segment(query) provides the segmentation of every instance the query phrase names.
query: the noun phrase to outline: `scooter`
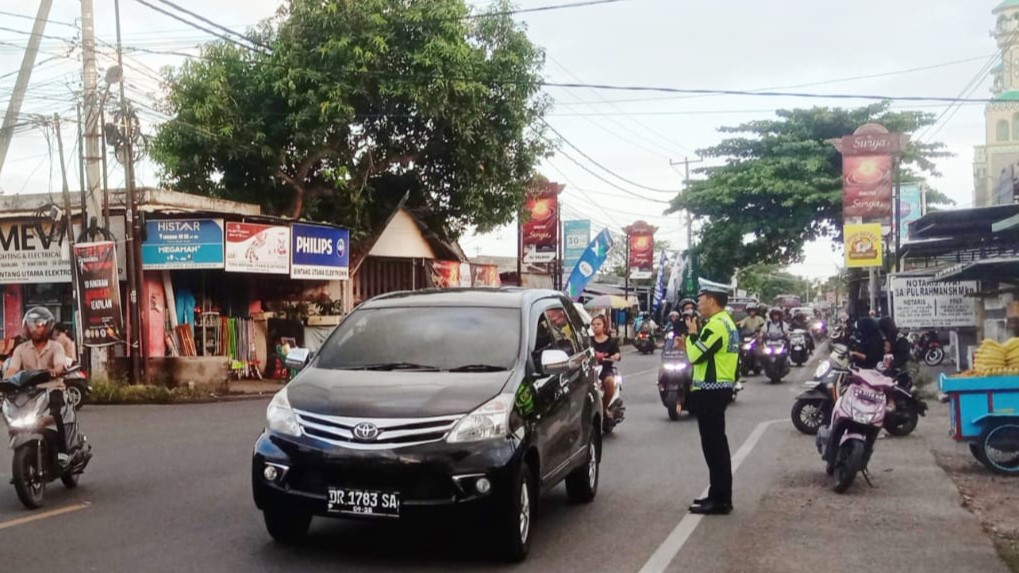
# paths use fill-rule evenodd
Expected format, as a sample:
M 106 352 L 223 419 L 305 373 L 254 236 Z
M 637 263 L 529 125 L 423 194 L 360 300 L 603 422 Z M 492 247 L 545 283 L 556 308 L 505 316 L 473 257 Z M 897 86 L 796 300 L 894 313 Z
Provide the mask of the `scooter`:
M 830 425 L 820 426 L 816 438 L 816 446 L 826 464 L 826 472 L 834 478 L 833 488 L 836 493 L 843 493 L 849 489 L 858 473 L 862 473 L 870 484 L 867 469 L 876 440 L 885 420 L 889 394 L 897 386 L 893 380 L 874 370 L 851 369 L 845 380 L 844 388 L 835 390 L 838 396 Z
M 758 339 L 756 334 L 746 334 L 741 339 L 740 354 L 739 358 L 740 368 L 740 374 L 745 377 L 752 373 L 756 375 L 761 373 L 762 367 L 758 359 Z
M 692 383 L 692 368 L 684 348 L 676 346 L 676 338 L 670 332 L 666 337 L 662 353 L 662 363 L 659 369 L 657 384 L 658 389 L 663 406 L 666 408 L 669 419 L 674 421 L 680 419 L 680 408 L 685 410 L 686 398 Z
M 652 333 L 645 330 L 637 332 L 634 342 L 635 348 L 643 355 L 654 353 L 656 346 L 654 338 Z
M 616 383 L 616 390 L 612 399 L 609 403 L 606 409 L 603 424 L 603 431 L 607 434 L 612 432 L 616 426 L 624 420 L 626 410 L 622 395 L 623 385 L 623 377 L 615 367 L 612 367 L 612 374 Z
M 53 388 L 43 386 L 53 381 L 49 372 L 42 370 L 20 372 L 0 382 L 1 410 L 10 438 L 10 446 L 13 451 L 12 472 L 12 481 L 20 502 L 31 510 L 43 506 L 46 484 L 59 478 L 67 489 L 77 488 L 79 477 L 92 458 L 91 447 L 76 420 L 75 408 L 66 402 L 62 412 L 66 437 L 68 458 L 64 461 L 59 460 L 57 442 L 58 438 L 56 422 L 50 412 L 49 395 Z
M 808 361 L 810 352 L 808 347 L 807 334 L 805 330 L 798 329 L 791 332 L 790 339 L 790 350 L 789 357 L 796 366 L 802 366 Z
M 780 383 L 784 377 L 790 373 L 790 367 L 788 353 L 788 348 L 785 340 L 781 338 L 774 338 L 764 341 L 763 353 L 764 371 L 771 383 Z

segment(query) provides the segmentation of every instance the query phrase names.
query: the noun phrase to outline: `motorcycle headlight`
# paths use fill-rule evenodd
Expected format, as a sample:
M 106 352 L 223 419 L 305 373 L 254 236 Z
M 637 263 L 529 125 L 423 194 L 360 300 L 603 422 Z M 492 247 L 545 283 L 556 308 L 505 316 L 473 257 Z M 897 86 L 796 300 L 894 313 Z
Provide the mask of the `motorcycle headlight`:
M 743 349 L 746 350 L 751 350 L 752 348 L 752 343 L 746 343 L 743 345 Z
M 39 417 L 35 414 L 31 414 L 15 419 L 10 422 L 11 429 L 18 429 L 25 430 L 35 428 L 39 422 Z
M 667 371 L 681 371 L 687 368 L 687 364 L 682 362 L 677 362 L 673 363 L 666 363 L 663 368 Z
M 514 396 L 510 394 L 501 394 L 478 408 L 457 422 L 447 439 L 447 443 L 464 443 L 503 438 L 509 435 L 509 421 L 514 402 Z
M 289 403 L 286 387 L 277 393 L 272 400 L 267 408 L 266 421 L 266 425 L 269 430 L 282 434 L 298 437 L 301 435 L 301 427 Z
M 765 354 L 771 355 L 774 353 L 774 349 L 770 347 L 768 347 L 764 349 Z
M 826 361 L 818 365 L 817 369 L 815 371 L 814 377 L 819 380 L 821 379 L 831 370 L 832 366 L 830 362 Z

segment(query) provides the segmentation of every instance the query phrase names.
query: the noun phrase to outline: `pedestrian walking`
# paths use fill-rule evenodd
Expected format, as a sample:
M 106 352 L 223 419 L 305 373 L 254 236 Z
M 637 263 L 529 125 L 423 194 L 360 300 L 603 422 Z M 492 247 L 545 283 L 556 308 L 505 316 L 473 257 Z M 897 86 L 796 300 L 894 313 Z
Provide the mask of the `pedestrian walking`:
M 710 473 L 710 489 L 707 497 L 695 500 L 688 510 L 693 514 L 724 515 L 732 511 L 732 485 L 731 456 L 725 428 L 725 411 L 732 398 L 737 372 L 740 338 L 731 316 L 724 310 L 728 302 L 728 291 L 722 287 L 703 284 L 699 294 L 698 309 L 706 324 L 699 330 L 696 318 L 687 317 L 688 336 L 687 353 L 694 366 L 692 387 L 688 402 L 690 410 L 697 418 L 703 453 Z

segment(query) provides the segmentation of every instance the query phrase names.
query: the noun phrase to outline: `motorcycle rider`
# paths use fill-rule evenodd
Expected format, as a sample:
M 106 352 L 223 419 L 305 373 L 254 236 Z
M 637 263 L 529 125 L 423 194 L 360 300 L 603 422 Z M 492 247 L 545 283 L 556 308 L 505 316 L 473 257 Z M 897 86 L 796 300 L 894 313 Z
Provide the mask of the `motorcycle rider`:
M 791 322 L 791 328 L 795 330 L 804 330 L 805 332 L 809 331 L 809 326 L 807 318 L 803 311 L 800 309 L 795 309 Z M 808 352 L 813 353 L 814 347 L 813 337 L 807 335 L 806 339 Z
M 606 412 L 616 392 L 616 386 L 612 368 L 615 361 L 621 360 L 621 353 L 617 339 L 611 337 L 608 333 L 608 326 L 605 317 L 598 315 L 592 319 L 592 328 L 594 332 L 592 343 L 597 361 L 601 366 L 599 377 L 604 387 L 603 406 Z
M 769 339 L 782 339 L 788 341 L 789 332 L 786 324 L 784 321 L 784 313 L 779 307 L 774 307 L 769 310 L 768 319 L 763 328 L 763 335 Z
M 15 347 L 3 377 L 8 378 L 23 370 L 47 370 L 55 380 L 38 386 L 48 391 L 48 400 L 50 412 L 54 419 L 57 430 L 58 440 L 57 446 L 59 462 L 64 463 L 67 459 L 67 443 L 62 411 L 65 404 L 63 382 L 59 378 L 64 371 L 67 360 L 62 345 L 50 338 L 56 321 L 54 315 L 45 307 L 33 307 L 26 312 L 22 320 L 23 336 L 28 340 Z
M 747 308 L 748 315 L 739 322 L 740 331 L 742 336 L 748 336 L 754 334 L 762 328 L 765 323 L 765 319 L 758 314 L 758 308 L 751 306 Z

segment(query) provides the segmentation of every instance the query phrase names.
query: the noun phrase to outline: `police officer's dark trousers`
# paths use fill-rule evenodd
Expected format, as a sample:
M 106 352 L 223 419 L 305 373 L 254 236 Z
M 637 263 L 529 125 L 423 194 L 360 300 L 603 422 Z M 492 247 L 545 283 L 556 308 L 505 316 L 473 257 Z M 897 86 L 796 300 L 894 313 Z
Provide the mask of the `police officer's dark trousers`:
M 731 400 L 732 390 L 698 390 L 691 393 L 689 406 L 692 412 L 697 418 L 703 453 L 709 469 L 710 480 L 709 499 L 718 503 L 732 505 L 732 480 L 730 448 L 727 440 L 725 422 L 725 412 Z

